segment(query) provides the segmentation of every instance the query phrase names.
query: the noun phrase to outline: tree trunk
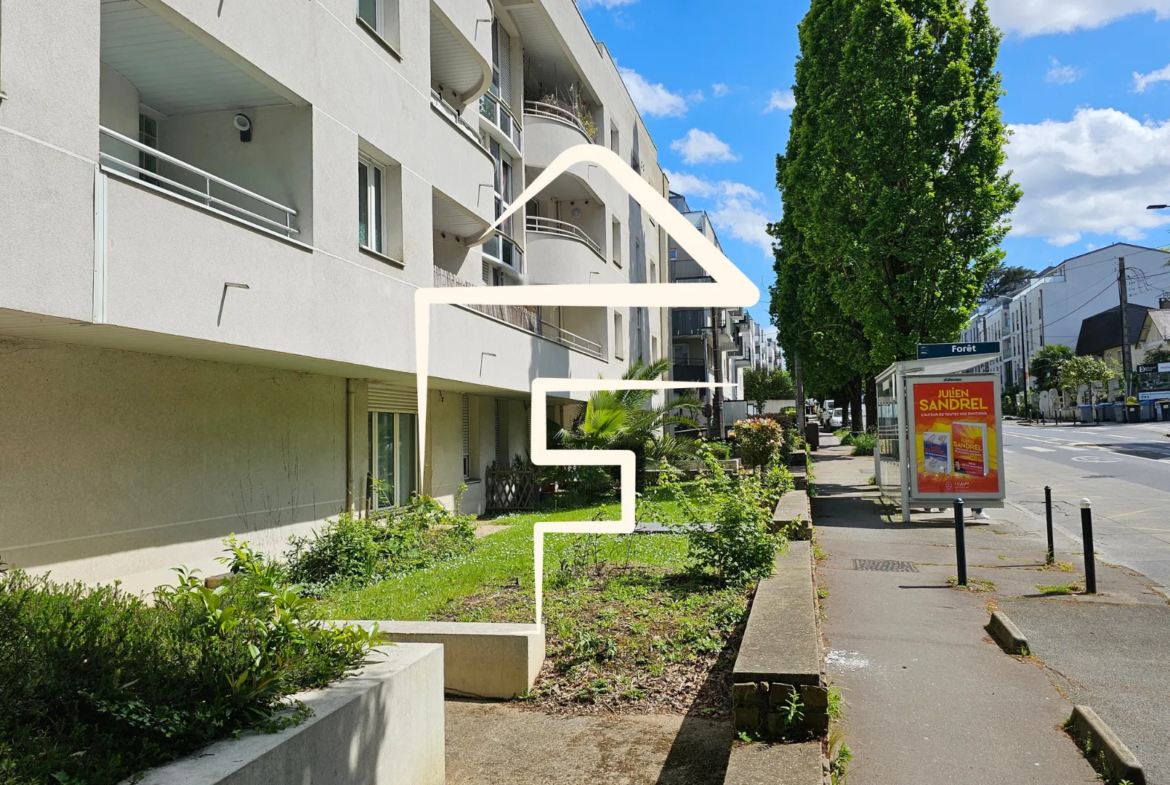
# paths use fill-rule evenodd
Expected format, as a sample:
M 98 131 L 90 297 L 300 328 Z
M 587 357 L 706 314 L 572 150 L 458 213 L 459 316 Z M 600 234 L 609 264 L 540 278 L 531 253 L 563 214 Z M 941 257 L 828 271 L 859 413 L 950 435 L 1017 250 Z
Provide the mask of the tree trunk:
M 866 380 L 865 407 L 866 425 L 867 431 L 876 432 L 878 421 L 877 396 L 876 389 L 876 378 L 870 375 Z
M 864 383 L 863 378 L 859 377 L 850 384 L 850 402 L 852 410 L 852 430 L 855 432 L 861 432 L 865 429 L 862 417 L 862 394 L 864 387 Z

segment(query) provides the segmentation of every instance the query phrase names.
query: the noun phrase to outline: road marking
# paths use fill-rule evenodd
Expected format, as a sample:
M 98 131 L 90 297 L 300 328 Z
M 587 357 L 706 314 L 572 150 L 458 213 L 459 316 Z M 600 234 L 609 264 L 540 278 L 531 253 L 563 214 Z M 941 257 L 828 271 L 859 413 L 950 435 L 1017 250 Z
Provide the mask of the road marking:
M 1151 509 L 1146 509 L 1113 515 L 1106 516 L 1112 518 L 1119 518 L 1142 513 L 1155 511 L 1157 508 Z M 1164 529 L 1157 529 L 1157 531 L 1164 531 Z
M 1099 456 L 1077 456 L 1072 458 L 1073 461 L 1092 463 L 1105 463 L 1120 462 L 1118 458 Z
M 1055 452 L 1055 450 L 1050 448 L 1037 446 L 1024 446 L 1023 449 L 1036 452 L 1040 452 L 1044 453 L 1051 452 Z

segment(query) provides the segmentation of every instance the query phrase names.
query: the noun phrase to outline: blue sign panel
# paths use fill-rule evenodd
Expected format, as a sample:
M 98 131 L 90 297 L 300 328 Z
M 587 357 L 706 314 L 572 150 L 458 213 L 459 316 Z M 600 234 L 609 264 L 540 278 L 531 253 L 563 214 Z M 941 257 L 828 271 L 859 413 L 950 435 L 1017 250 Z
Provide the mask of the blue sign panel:
M 999 353 L 1001 349 L 999 342 L 973 342 L 969 343 L 917 344 L 917 359 L 922 360 L 928 359 L 951 358 Z

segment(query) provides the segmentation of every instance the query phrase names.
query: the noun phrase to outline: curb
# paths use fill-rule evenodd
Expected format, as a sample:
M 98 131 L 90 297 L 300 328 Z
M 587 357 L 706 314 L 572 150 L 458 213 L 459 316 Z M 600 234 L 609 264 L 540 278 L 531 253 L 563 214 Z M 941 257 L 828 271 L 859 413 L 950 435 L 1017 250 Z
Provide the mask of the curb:
M 1128 780 L 1133 785 L 1148 785 L 1142 766 L 1136 757 L 1112 730 L 1089 706 L 1074 706 L 1069 723 L 1069 730 L 1084 748 L 1086 756 L 1093 763 L 1095 754 L 1100 756 L 1099 762 L 1103 764 L 1110 781 Z
M 985 628 L 1009 654 L 1020 655 L 1028 655 L 1030 651 L 1027 639 L 1014 623 L 1002 612 L 997 610 L 992 615 Z

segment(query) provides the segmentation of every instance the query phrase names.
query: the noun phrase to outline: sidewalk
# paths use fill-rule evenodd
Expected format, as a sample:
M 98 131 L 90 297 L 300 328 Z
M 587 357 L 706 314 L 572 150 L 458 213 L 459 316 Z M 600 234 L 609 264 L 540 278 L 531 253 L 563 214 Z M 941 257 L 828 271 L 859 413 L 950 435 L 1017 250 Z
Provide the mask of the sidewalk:
M 847 702 L 843 726 L 855 759 L 849 768 L 849 785 L 981 785 L 994 782 L 1046 785 L 1087 785 L 1100 781 L 1060 725 L 1071 713 L 1071 705 L 1054 687 L 1040 666 L 1006 655 L 986 634 L 988 595 L 949 588 L 946 579 L 955 574 L 952 524 L 944 517 L 888 526 L 866 479 L 873 473 L 872 458 L 850 458 L 849 449 L 831 445 L 815 454 L 817 498 L 812 501 L 817 540 L 828 557 L 818 568 L 828 594 L 824 602 L 829 675 Z M 969 526 L 967 541 L 971 578 L 1002 579 L 992 565 L 1034 570 L 1035 543 L 1024 531 L 1005 522 Z

